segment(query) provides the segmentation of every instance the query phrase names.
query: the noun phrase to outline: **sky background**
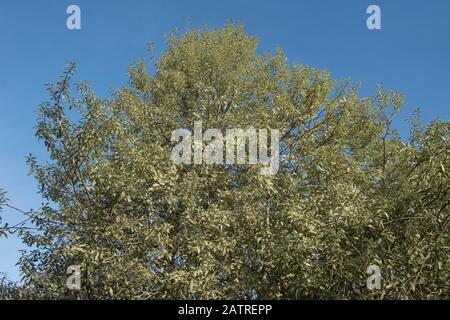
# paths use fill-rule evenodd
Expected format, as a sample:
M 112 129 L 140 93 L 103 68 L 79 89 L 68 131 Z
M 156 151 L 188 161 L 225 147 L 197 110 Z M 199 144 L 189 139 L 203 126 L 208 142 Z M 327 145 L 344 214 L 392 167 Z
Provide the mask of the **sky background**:
M 127 82 L 127 68 L 131 61 L 147 56 L 147 42 L 154 41 L 157 56 L 165 49 L 163 35 L 171 32 L 176 27 L 183 31 L 187 29 L 185 21 L 189 17 L 192 28 L 206 24 L 211 27 L 222 27 L 228 19 L 243 23 L 247 32 L 259 38 L 259 52 L 282 47 L 290 63 L 297 62 L 330 71 L 333 78 L 339 79 L 349 77 L 364 84 L 362 94 L 374 94 L 377 83 L 383 83 L 385 87 L 395 89 L 406 96 L 406 104 L 395 124 L 403 135 L 407 134 L 406 118 L 417 107 L 421 107 L 424 122 L 428 122 L 437 116 L 448 120 L 450 109 L 450 0 L 395 0 L 383 1 L 347 0 L 343 1 L 327 0 L 271 0 L 184 1 L 92 0 L 27 0 L 0 0 L 0 188 L 6 189 L 12 204 L 24 210 L 40 207 L 41 202 L 34 179 L 28 176 L 24 157 L 30 152 L 42 159 L 46 157 L 45 149 L 34 136 L 34 127 L 37 117 L 35 111 L 38 105 L 47 99 L 44 84 L 57 81 L 68 61 L 77 62 L 77 80 L 88 80 L 97 94 L 103 97 Z M 24 246 L 16 237 L 0 240 L 0 272 L 4 272 L 14 281 L 20 280 L 16 263 Z M 81 9 L 81 30 L 67 30 L 66 25 L 66 7 L 76 3 Z M 368 30 L 366 8 L 372 4 L 381 6 L 382 30 Z M 15 223 L 23 218 L 19 213 L 5 209 L 2 214 L 4 222 Z

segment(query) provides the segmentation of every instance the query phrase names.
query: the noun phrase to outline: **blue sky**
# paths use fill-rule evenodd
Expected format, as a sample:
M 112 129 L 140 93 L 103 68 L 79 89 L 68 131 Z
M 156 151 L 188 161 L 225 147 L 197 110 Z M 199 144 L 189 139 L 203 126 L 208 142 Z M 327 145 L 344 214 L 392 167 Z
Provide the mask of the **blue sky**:
M 386 1 L 347 0 L 343 1 L 327 0 L 292 1 L 244 0 L 212 1 L 126 0 L 39 0 L 3 0 L 0 6 L 0 187 L 8 190 L 12 204 L 26 210 L 39 207 L 41 202 L 33 178 L 27 176 L 25 155 L 31 152 L 41 158 L 45 157 L 45 151 L 35 138 L 33 127 L 37 117 L 35 111 L 38 105 L 47 99 L 44 84 L 57 80 L 67 62 L 74 61 L 78 67 L 77 79 L 89 80 L 97 94 L 104 96 L 127 81 L 127 67 L 131 61 L 146 56 L 146 43 L 153 40 L 158 54 L 164 48 L 163 35 L 171 32 L 176 27 L 184 31 L 187 17 L 195 28 L 206 23 L 212 27 L 222 26 L 228 19 L 244 23 L 247 32 L 259 38 L 259 51 L 272 50 L 276 47 L 282 47 L 289 60 L 329 70 L 333 78 L 350 77 L 364 84 L 362 93 L 373 94 L 377 83 L 383 83 L 385 87 L 395 89 L 406 95 L 406 104 L 396 124 L 404 134 L 407 130 L 403 120 L 415 107 L 421 107 L 424 121 L 428 122 L 435 117 L 449 119 L 450 103 L 450 0 L 406 0 Z M 24 247 L 17 238 L 0 239 L 0 272 L 6 272 L 11 279 L 19 280 L 19 272 L 15 265 Z M 81 7 L 82 30 L 67 30 L 66 25 L 66 8 L 73 3 Z M 368 30 L 366 26 L 366 9 L 371 3 L 381 7 L 382 30 Z M 6 209 L 2 214 L 6 222 L 19 222 L 22 216 Z

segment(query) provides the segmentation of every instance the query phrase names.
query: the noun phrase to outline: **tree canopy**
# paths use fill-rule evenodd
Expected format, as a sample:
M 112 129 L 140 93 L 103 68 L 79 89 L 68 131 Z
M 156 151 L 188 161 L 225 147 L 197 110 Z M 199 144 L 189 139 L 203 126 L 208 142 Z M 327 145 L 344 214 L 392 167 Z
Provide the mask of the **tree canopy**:
M 449 122 L 439 118 L 426 125 L 421 124 L 418 112 L 412 116 L 409 137 L 403 140 L 391 124 L 404 102 L 401 94 L 379 86 L 374 96 L 361 96 L 358 84 L 348 80 L 338 81 L 331 78 L 329 72 L 298 64 L 289 64 L 282 50 L 257 54 L 257 39 L 246 34 L 242 26 L 229 23 L 218 29 L 195 29 L 181 34 L 176 32 L 167 38 L 167 49 L 154 61 L 155 71 L 150 73 L 143 59 L 130 65 L 129 83 L 106 98 L 97 97 L 86 82 L 72 82 L 76 65 L 69 64 L 60 81 L 47 87 L 51 99 L 39 107 L 36 134 L 48 150 L 49 160 L 40 161 L 30 154 L 27 161 L 39 184 L 39 191 L 45 202 L 41 208 L 27 213 L 33 228 L 1 229 L 18 233 L 29 247 L 19 261 L 23 279 L 21 296 L 38 298 L 131 299 L 347 299 L 450 298 L 450 237 Z M 260 165 L 197 165 L 175 164 L 170 157 L 174 143 L 171 139 L 172 131 L 181 128 L 193 129 L 194 121 L 202 121 L 205 128 L 268 128 L 281 130 L 279 172 L 269 176 L 260 175 Z M 69 265 L 81 265 L 81 290 L 70 290 L 65 286 Z M 380 266 L 383 287 L 375 291 L 366 287 L 369 265 Z

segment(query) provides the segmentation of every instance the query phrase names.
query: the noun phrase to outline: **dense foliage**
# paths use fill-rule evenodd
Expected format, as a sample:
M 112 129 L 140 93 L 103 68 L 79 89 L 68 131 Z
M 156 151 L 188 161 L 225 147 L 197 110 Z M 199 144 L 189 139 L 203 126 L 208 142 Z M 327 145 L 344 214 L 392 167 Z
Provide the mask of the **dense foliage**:
M 132 64 L 129 70 L 129 83 L 106 99 L 96 96 L 83 81 L 72 86 L 71 79 L 76 67 L 69 64 L 61 81 L 48 87 L 51 101 L 40 106 L 37 135 L 49 152 L 50 160 L 42 163 L 32 156 L 28 158 L 31 171 L 39 183 L 42 196 L 48 203 L 28 214 L 34 228 L 15 230 L 30 248 L 19 261 L 23 277 L 24 296 L 35 298 L 139 299 L 186 298 L 301 299 L 305 298 L 334 299 L 450 298 L 450 235 L 449 122 L 438 119 L 425 126 L 421 125 L 418 114 L 412 116 L 409 140 L 401 139 L 391 123 L 403 103 L 402 95 L 379 86 L 375 96 L 361 98 L 356 83 L 331 79 L 328 72 L 297 64 L 288 64 L 283 52 L 256 54 L 256 38 L 247 35 L 240 26 L 227 24 L 223 29 L 195 30 L 182 34 L 175 33 L 168 37 L 168 48 L 155 63 L 155 72 L 149 73 L 143 61 Z M 175 165 L 170 158 L 172 130 L 192 127 L 196 120 L 202 120 L 204 128 L 276 128 L 281 130 L 279 172 L 271 176 L 260 175 L 259 165 Z M 81 291 L 71 291 L 65 287 L 67 266 L 81 264 Z M 366 288 L 368 265 L 377 265 L 381 268 L 382 286 L 378 291 Z

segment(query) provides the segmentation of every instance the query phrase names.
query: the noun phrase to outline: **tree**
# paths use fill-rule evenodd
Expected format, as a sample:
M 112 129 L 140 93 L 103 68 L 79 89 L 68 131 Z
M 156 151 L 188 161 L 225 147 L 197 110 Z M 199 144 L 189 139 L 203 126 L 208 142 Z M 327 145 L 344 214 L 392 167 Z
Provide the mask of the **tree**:
M 31 171 L 39 183 L 41 196 L 48 202 L 29 216 L 36 229 L 19 230 L 29 248 L 19 261 L 25 285 L 35 297 L 107 299 L 216 298 L 265 299 L 340 298 L 450 298 L 449 240 L 449 122 L 438 119 L 426 126 L 421 125 L 418 117 L 413 117 L 409 141 L 403 141 L 391 125 L 403 102 L 402 95 L 379 86 L 374 97 L 360 97 L 357 85 L 349 80 L 339 81 L 331 79 L 328 72 L 297 64 L 289 65 L 280 48 L 273 54 L 256 54 L 257 38 L 248 36 L 241 26 L 228 23 L 221 29 L 189 31 L 183 34 L 175 33 L 168 37 L 168 48 L 156 62 L 154 75 L 148 72 L 144 61 L 134 62 L 129 69 L 129 83 L 105 99 L 96 96 L 85 81 L 71 85 L 76 66 L 70 63 L 59 82 L 48 87 L 51 100 L 40 106 L 36 133 L 49 152 L 50 160 L 41 164 L 33 155 L 28 158 Z M 171 141 L 171 132 L 182 127 L 192 130 L 194 121 L 202 120 L 204 128 L 269 128 L 281 130 L 279 172 L 271 176 L 261 176 L 259 165 L 175 165 L 169 156 L 175 143 Z M 81 290 L 71 291 L 65 285 L 69 265 L 81 265 Z M 376 264 L 381 269 L 382 287 L 378 290 L 368 290 L 366 268 Z
M 0 273 L 0 300 L 6 300 L 15 299 L 19 297 L 17 285 L 8 280 L 6 276 Z

